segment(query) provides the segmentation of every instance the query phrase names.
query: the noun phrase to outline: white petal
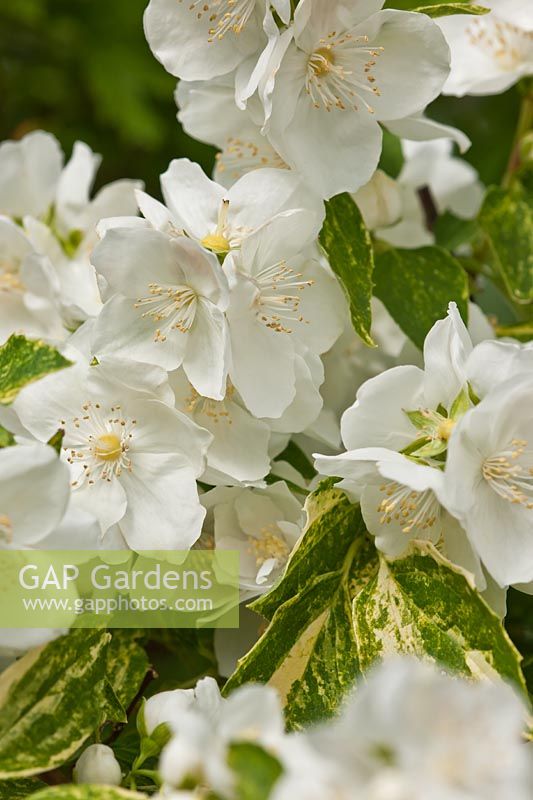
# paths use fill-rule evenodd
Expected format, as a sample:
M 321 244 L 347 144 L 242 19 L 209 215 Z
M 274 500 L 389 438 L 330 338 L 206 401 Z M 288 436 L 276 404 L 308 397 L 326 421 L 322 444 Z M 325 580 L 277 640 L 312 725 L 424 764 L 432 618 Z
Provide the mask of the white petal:
M 166 370 L 173 370 L 182 363 L 187 346 L 189 334 L 178 331 L 171 331 L 164 341 L 156 340 L 155 331 L 158 326 L 151 318 L 143 318 L 139 310 L 134 307 L 132 300 L 115 294 L 104 306 L 95 322 L 92 338 L 92 352 L 98 359 L 103 355 L 111 355 L 124 359 L 131 359 L 159 366 Z
M 430 408 L 436 408 L 440 403 L 447 409 L 466 384 L 466 362 L 472 350 L 471 339 L 458 311 L 456 303 L 450 303 L 446 319 L 438 321 L 429 332 L 424 343 L 424 362 L 425 366 L 424 389 L 425 400 Z
M 19 217 L 30 215 L 38 217 L 48 210 L 53 201 L 63 162 L 63 154 L 55 137 L 43 131 L 36 131 L 26 135 L 23 139 L 17 142 L 7 141 L 0 145 L 0 211 Z
M 373 67 L 374 85 L 379 89 L 380 95 L 373 95 L 370 104 L 375 110 L 377 118 L 381 120 L 400 119 L 421 111 L 438 96 L 449 73 L 450 54 L 447 43 L 438 26 L 424 14 L 387 9 L 379 12 L 357 27 L 353 34 L 369 36 L 370 46 L 383 47 L 383 52 L 375 59 L 377 64 Z
M 209 179 L 198 164 L 193 163 L 187 159 L 172 160 L 167 170 L 161 177 L 162 192 L 166 203 L 172 214 L 177 225 L 186 230 L 189 235 L 196 239 L 201 240 L 208 234 L 213 232 L 216 227 L 220 208 L 226 193 L 225 189 Z
M 183 460 L 172 455 L 159 455 L 151 453 L 136 454 L 135 465 L 131 472 L 125 472 L 121 477 L 121 482 L 127 497 L 127 510 L 120 524 L 122 532 L 129 546 L 133 549 L 188 549 L 199 537 L 206 512 L 199 503 L 195 475 L 190 468 L 183 466 Z
M 58 223 L 63 234 L 67 234 L 71 230 L 78 228 L 81 215 L 89 201 L 89 196 L 95 176 L 101 161 L 101 156 L 95 153 L 83 142 L 77 141 L 74 145 L 72 156 L 62 172 L 57 186 L 56 201 L 55 205 Z M 111 216 L 111 214 L 102 214 L 102 216 Z
M 189 380 L 194 387 L 202 396 L 222 400 L 226 393 L 226 387 L 229 359 L 229 335 L 227 322 L 224 314 L 215 305 L 202 298 L 199 302 L 193 326 L 187 334 L 188 340 L 186 346 L 183 368 Z
M 230 369 L 230 377 L 250 412 L 259 417 L 280 417 L 295 397 L 295 360 L 294 347 L 289 334 L 278 332 L 268 328 L 258 320 L 253 304 L 255 293 L 252 287 L 241 283 L 234 289 L 227 314 L 230 328 L 232 355 L 232 365 Z
M 61 462 L 53 448 L 40 444 L 7 447 L 0 450 L 0 506 L 2 513 L 6 515 L 12 528 L 12 539 L 7 542 L 19 548 L 33 545 L 45 537 L 58 526 L 66 510 L 70 494 L 69 473 L 66 465 Z
M 209 9 L 203 13 L 201 4 L 192 6 L 188 2 L 178 3 L 173 0 L 151 0 L 145 12 L 144 19 L 145 35 L 154 54 L 171 74 L 189 80 L 209 79 L 229 72 L 237 66 L 241 60 L 260 46 L 264 38 L 260 27 L 261 17 L 253 13 L 243 30 L 238 34 L 230 31 L 220 38 L 210 33 L 214 26 Z M 198 18 L 198 8 L 203 16 Z
M 424 373 L 418 367 L 408 365 L 393 368 L 366 382 L 358 391 L 356 403 L 343 414 L 341 425 L 341 430 L 344 443 L 349 450 L 368 446 L 389 448 L 393 450 L 401 450 L 416 438 L 416 431 L 405 414 L 405 410 L 413 410 L 421 406 Z

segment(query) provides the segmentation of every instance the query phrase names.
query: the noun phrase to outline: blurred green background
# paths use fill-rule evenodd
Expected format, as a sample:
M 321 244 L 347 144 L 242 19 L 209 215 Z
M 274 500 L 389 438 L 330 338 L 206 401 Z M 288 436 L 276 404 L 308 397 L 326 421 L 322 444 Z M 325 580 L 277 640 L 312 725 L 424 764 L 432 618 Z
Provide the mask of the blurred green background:
M 147 0 L 0 0 L 0 96 L 2 105 L 0 139 L 19 138 L 31 129 L 42 127 L 56 134 L 68 155 L 75 140 L 81 138 L 104 157 L 97 185 L 122 177 L 142 178 L 151 194 L 159 195 L 158 177 L 173 157 L 186 156 L 197 161 L 210 172 L 215 151 L 188 138 L 177 123 L 173 94 L 176 82 L 153 57 L 143 36 L 142 16 Z M 467 157 L 476 167 L 485 183 L 498 182 L 505 168 L 518 115 L 519 99 L 517 90 L 489 98 L 441 98 L 430 108 L 430 114 L 439 120 L 458 126 L 472 137 L 474 144 Z M 401 5 L 402 0 L 388 4 Z
M 159 177 L 173 157 L 186 156 L 199 162 L 210 172 L 215 151 L 188 138 L 178 125 L 173 94 L 177 80 L 169 75 L 151 54 L 143 34 L 142 17 L 147 0 L 0 0 L 0 140 L 20 137 L 31 129 L 43 128 L 55 134 L 69 154 L 75 139 L 82 139 L 103 156 L 103 163 L 98 176 L 98 185 L 121 177 L 142 178 L 151 193 L 159 194 Z

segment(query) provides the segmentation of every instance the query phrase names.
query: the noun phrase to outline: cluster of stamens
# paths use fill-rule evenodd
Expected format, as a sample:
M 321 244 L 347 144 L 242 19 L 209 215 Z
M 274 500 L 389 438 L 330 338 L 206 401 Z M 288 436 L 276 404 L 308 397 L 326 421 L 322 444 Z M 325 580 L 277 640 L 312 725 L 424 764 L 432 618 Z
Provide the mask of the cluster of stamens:
M 522 63 L 533 59 L 533 32 L 524 30 L 510 23 L 500 20 L 491 15 L 487 20 L 477 19 L 468 27 L 468 35 L 471 44 L 479 48 L 498 63 L 503 70 L 513 70 Z
M 263 143 L 256 143 L 233 137 L 230 137 L 224 150 L 216 155 L 219 172 L 227 172 L 233 179 L 237 179 L 243 174 L 259 168 L 265 168 L 288 169 L 289 167 L 265 139 Z
M 169 331 L 176 330 L 186 334 L 193 325 L 197 307 L 197 296 L 193 289 L 187 286 L 164 286 L 153 282 L 148 285 L 149 296 L 138 299 L 134 306 L 135 308 L 146 309 L 142 314 L 143 318 L 150 318 L 159 325 L 154 334 L 155 341 L 160 342 L 166 341 Z
M 400 525 L 404 533 L 409 534 L 414 529 L 422 532 L 433 528 L 440 518 L 440 506 L 433 492 L 429 489 L 419 492 L 396 482 L 390 482 L 380 486 L 380 491 L 384 493 L 385 497 L 380 503 L 377 510 L 381 515 L 380 524 L 388 524 L 395 522 Z
M 273 522 L 261 529 L 258 536 L 247 536 L 249 545 L 248 551 L 255 559 L 257 568 L 261 566 L 269 559 L 275 559 L 279 563 L 283 563 L 288 557 L 290 553 L 290 549 L 287 543 L 279 534 L 279 529 Z
M 120 405 L 111 406 L 107 414 L 100 404 L 88 401 L 82 405 L 82 414 L 70 420 L 61 420 L 60 424 L 65 429 L 69 440 L 77 440 L 76 444 L 65 448 L 67 455 L 67 462 L 73 465 L 82 464 L 82 477 L 72 482 L 74 489 L 84 484 L 93 485 L 98 480 L 110 481 L 115 477 L 119 477 L 124 470 L 132 471 L 132 463 L 129 454 L 134 429 L 137 423 L 135 419 L 127 419 L 123 417 Z
M 227 33 L 232 32 L 236 34 L 240 34 L 249 20 L 255 8 L 255 0 L 208 0 L 196 0 L 189 2 L 188 10 L 195 14 L 198 20 L 207 19 L 210 24 L 208 31 L 208 42 L 211 43 L 218 40 L 222 40 Z M 180 4 L 184 1 L 178 0 Z
M 281 333 L 292 333 L 294 329 L 286 326 L 289 322 L 293 324 L 306 322 L 299 310 L 301 299 L 299 293 L 314 284 L 314 280 L 302 280 L 303 275 L 287 266 L 286 262 L 281 261 L 260 271 L 253 279 L 258 291 L 256 302 L 258 319 L 268 328 Z
M 230 412 L 225 403 L 232 399 L 235 389 L 228 380 L 228 385 L 224 400 L 218 401 L 200 395 L 196 389 L 191 385 L 190 388 L 190 393 L 185 400 L 185 411 L 191 414 L 195 413 L 200 415 L 204 415 L 216 423 L 220 421 L 225 422 L 230 425 L 233 424 Z
M 505 500 L 514 504 L 519 504 L 529 510 L 533 510 L 533 451 L 528 449 L 528 441 L 520 439 L 513 439 L 508 448 L 488 458 L 483 462 L 482 471 L 483 477 L 494 491 Z
M 377 46 L 369 46 L 368 36 L 355 36 L 349 32 L 339 35 L 334 31 L 320 41 L 319 46 L 309 57 L 305 87 L 315 108 L 325 108 L 328 112 L 334 109 L 358 111 L 361 104 L 370 114 L 375 112 L 368 100 L 373 96 L 381 96 L 373 70 L 384 48 Z

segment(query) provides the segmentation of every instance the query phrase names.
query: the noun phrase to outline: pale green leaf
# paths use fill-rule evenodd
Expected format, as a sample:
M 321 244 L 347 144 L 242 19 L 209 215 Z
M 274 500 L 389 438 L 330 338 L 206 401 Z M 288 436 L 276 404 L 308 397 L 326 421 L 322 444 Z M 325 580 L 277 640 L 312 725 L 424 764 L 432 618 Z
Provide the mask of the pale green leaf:
M 52 786 L 45 789 L 32 796 L 32 800 L 146 800 L 146 795 L 130 791 L 123 788 L 111 786 L 80 784 L 67 784 L 69 785 Z
M 453 15 L 457 14 L 482 15 L 489 13 L 490 9 L 481 5 L 467 4 L 460 2 L 452 2 L 448 3 L 444 3 L 432 4 L 420 6 L 413 10 L 419 13 L 423 13 L 433 18 Z
M 4 345 L 0 346 L 0 404 L 7 404 L 12 402 L 20 390 L 28 384 L 51 373 L 69 366 L 71 362 L 66 359 L 54 348 L 39 340 L 28 340 L 24 336 L 13 334 Z
M 353 328 L 367 345 L 374 345 L 371 335 L 371 324 L 372 320 L 371 309 L 373 262 L 373 252 L 371 238 L 363 220 L 361 213 L 349 194 L 345 193 L 336 196 L 326 203 L 326 218 L 320 236 L 320 241 L 327 255 L 332 269 L 339 279 L 348 298 Z
M 376 296 L 382 301 L 393 318 L 412 341 L 422 350 L 425 337 L 435 322 L 446 316 L 449 302 L 455 301 L 464 320 L 467 321 L 469 292 L 467 275 L 457 260 L 450 253 L 439 247 L 430 246 L 416 249 L 402 249 L 388 248 L 376 257 L 374 275 Z
M 430 544 L 419 542 L 407 556 L 390 561 L 381 556 L 379 571 L 354 600 L 354 624 L 360 665 L 363 671 L 371 667 L 377 660 L 396 653 L 409 654 L 434 661 L 453 671 L 473 678 L 501 676 L 526 691 L 520 665 L 521 657 L 508 636 L 499 618 L 488 606 L 473 586 L 470 576 L 459 568 L 454 567 Z
M 518 303 L 531 303 L 533 299 L 533 205 L 528 199 L 527 195 L 522 195 L 493 186 L 487 193 L 479 218 L 479 224 L 488 238 L 493 256 L 510 296 Z

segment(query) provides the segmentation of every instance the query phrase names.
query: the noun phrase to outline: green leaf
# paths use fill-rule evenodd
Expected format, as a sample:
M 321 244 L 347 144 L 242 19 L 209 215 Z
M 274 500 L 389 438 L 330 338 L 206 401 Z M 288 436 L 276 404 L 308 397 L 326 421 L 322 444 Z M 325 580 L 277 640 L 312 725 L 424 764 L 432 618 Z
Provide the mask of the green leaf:
M 0 781 L 0 800 L 25 800 L 28 796 L 32 795 L 39 790 L 47 787 L 47 784 L 37 779 L 31 778 L 23 778 L 16 780 Z
M 390 561 L 381 556 L 379 571 L 354 600 L 354 623 L 360 664 L 363 671 L 371 667 L 375 661 L 393 653 L 405 653 L 435 661 L 453 671 L 471 677 L 501 676 L 525 691 L 524 679 L 520 667 L 521 657 L 505 631 L 499 618 L 487 605 L 475 589 L 468 574 L 452 565 L 430 544 L 418 543 L 406 557 Z
M 234 794 L 235 800 L 268 800 L 273 788 L 283 771 L 280 763 L 276 758 L 254 743 L 243 742 L 231 744 L 228 754 L 228 765 L 234 773 L 235 779 L 235 785 Z
M 329 478 L 307 499 L 308 524 L 298 546 L 291 556 L 284 575 L 271 591 L 252 604 L 253 609 L 264 616 L 270 623 L 263 636 L 240 662 L 223 690 L 226 694 L 245 682 L 255 681 L 275 686 L 282 699 L 289 728 L 298 729 L 334 714 L 347 691 L 371 668 L 376 660 L 395 653 L 409 653 L 437 662 L 471 677 L 501 676 L 524 688 L 519 655 L 504 630 L 501 621 L 489 608 L 470 582 L 470 576 L 444 559 L 431 545 L 420 543 L 404 558 L 388 561 L 376 551 L 373 541 L 366 531 L 359 507 L 350 503 Z
M 449 3 L 443 3 L 420 6 L 412 10 L 422 13 L 434 18 L 458 14 L 467 15 L 483 15 L 489 13 L 490 9 L 480 5 L 466 4 L 463 2 L 453 2 Z
M 326 218 L 320 236 L 320 241 L 327 255 L 332 269 L 340 280 L 348 299 L 353 327 L 356 332 L 366 344 L 374 346 L 371 336 L 371 324 L 372 320 L 371 309 L 373 262 L 373 254 L 371 238 L 358 208 L 349 194 L 345 193 L 336 196 L 326 203 Z
M 434 246 L 429 246 L 416 249 L 387 249 L 376 257 L 374 276 L 375 282 L 375 294 L 384 304 L 391 315 L 413 342 L 422 350 L 425 337 L 435 322 L 445 317 L 449 302 L 455 301 L 464 320 L 467 321 L 469 292 L 467 275 L 457 260 L 444 249 Z
M 495 262 L 502 276 L 510 296 L 518 303 L 531 303 L 533 299 L 533 206 L 525 196 L 493 186 L 488 191 L 479 216 L 479 224 L 487 236 Z
M 306 503 L 308 523 L 299 545 L 293 553 L 283 577 L 271 591 L 253 604 L 252 608 L 270 620 L 270 626 L 256 645 L 239 663 L 236 671 L 225 686 L 226 692 L 248 681 L 268 682 L 277 688 L 284 702 L 287 722 L 290 727 L 299 728 L 309 722 L 330 716 L 335 712 L 346 691 L 350 689 L 359 674 L 359 668 L 351 614 L 351 600 L 377 568 L 378 564 L 375 548 L 366 531 L 358 506 L 350 503 L 344 493 L 335 488 L 333 479 L 323 481 Z
M 146 795 L 130 791 L 122 788 L 111 786 L 80 784 L 68 784 L 70 785 L 51 786 L 39 792 L 32 796 L 32 800 L 146 800 Z
M 443 215 L 439 216 L 435 222 L 433 230 L 438 245 L 449 250 L 454 250 L 463 244 L 470 242 L 479 232 L 478 224 L 476 220 L 466 220 L 455 216 L 451 212 L 447 211 Z
M 0 677 L 0 780 L 34 775 L 62 765 L 74 754 L 100 723 L 106 688 L 106 650 L 111 637 L 107 632 L 100 630 L 77 630 L 42 647 L 32 650 L 8 668 Z
M 0 425 L 0 449 L 5 447 L 12 446 L 15 442 L 14 436 L 10 432 Z
M 7 404 L 12 402 L 20 390 L 28 384 L 51 373 L 69 366 L 71 363 L 56 350 L 40 340 L 28 340 L 24 336 L 13 334 L 4 345 L 0 346 L 0 404 Z
M 275 457 L 274 461 L 286 461 L 298 471 L 302 477 L 308 481 L 313 480 L 317 473 L 313 465 L 304 452 L 294 441 L 290 441 L 286 447 L 279 455 Z

